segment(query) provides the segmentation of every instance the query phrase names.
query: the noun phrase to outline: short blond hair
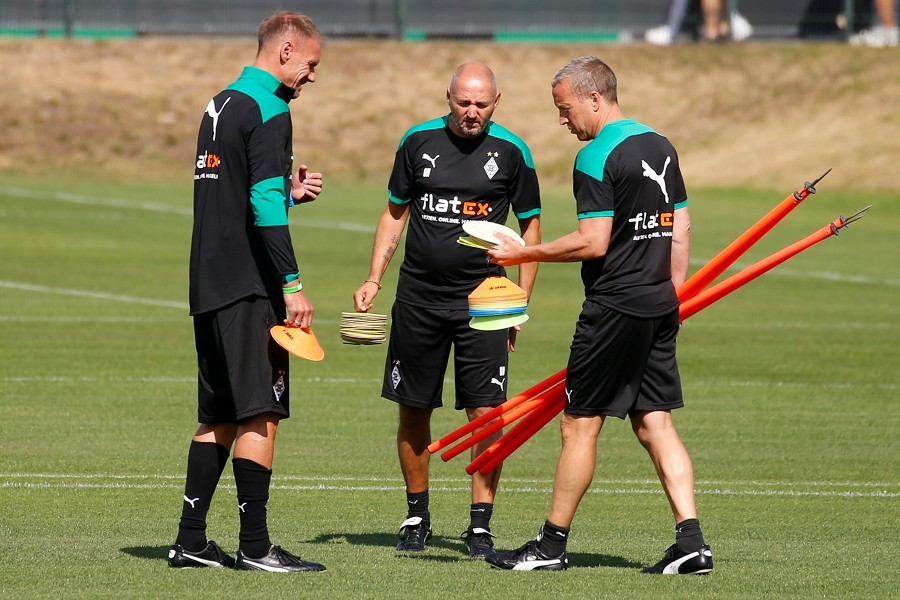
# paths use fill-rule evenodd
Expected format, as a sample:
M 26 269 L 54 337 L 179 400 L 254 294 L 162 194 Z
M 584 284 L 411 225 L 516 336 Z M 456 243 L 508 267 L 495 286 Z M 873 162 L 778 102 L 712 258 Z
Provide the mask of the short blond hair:
M 272 42 L 285 35 L 297 34 L 299 37 L 321 40 L 322 36 L 318 28 L 308 16 L 299 13 L 288 11 L 280 11 L 271 15 L 262 21 L 258 31 L 258 52 Z

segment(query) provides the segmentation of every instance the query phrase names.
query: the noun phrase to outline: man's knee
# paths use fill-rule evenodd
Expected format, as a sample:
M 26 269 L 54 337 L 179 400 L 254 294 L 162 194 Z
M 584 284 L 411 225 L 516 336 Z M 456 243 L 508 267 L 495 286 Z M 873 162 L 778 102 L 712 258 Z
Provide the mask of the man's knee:
M 670 411 L 640 411 L 633 414 L 631 417 L 632 428 L 639 441 L 645 446 L 657 439 L 677 434 L 672 420 Z
M 574 415 L 563 413 L 560 423 L 560 427 L 563 443 L 578 443 L 581 441 L 588 443 L 595 443 L 604 422 L 604 417 L 599 415 L 594 416 Z
M 237 436 L 241 437 L 248 435 L 256 436 L 261 438 L 274 437 L 274 435 L 281 417 L 274 413 L 262 413 L 247 418 L 241 421 L 237 427 Z

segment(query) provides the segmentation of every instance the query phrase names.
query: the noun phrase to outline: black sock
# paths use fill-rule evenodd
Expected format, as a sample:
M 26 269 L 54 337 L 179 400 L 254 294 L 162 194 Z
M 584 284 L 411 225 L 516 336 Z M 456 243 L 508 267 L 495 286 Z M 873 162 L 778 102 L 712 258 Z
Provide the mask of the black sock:
M 705 544 L 699 520 L 695 518 L 693 519 L 687 519 L 676 525 L 676 543 L 681 550 L 688 552 L 694 552 L 699 551 L 701 546 Z
M 541 553 L 548 557 L 560 557 L 566 550 L 566 546 L 570 529 L 557 526 L 545 520 L 539 542 L 539 549 Z
M 421 517 L 425 520 L 430 521 L 429 502 L 429 491 L 426 489 L 425 491 L 413 493 L 407 492 L 408 517 Z
M 204 549 L 207 543 L 206 532 L 206 519 L 212 498 L 229 456 L 229 449 L 214 442 L 200 442 L 192 440 L 189 448 L 183 506 L 176 543 L 189 552 L 198 552 Z
M 269 551 L 271 544 L 267 528 L 267 507 L 272 471 L 253 461 L 241 458 L 234 458 L 232 462 L 235 479 L 240 520 L 239 549 L 246 557 L 257 558 L 264 556 Z
M 492 516 L 493 503 L 475 503 L 470 505 L 470 530 L 479 527 L 489 530 L 490 520 Z

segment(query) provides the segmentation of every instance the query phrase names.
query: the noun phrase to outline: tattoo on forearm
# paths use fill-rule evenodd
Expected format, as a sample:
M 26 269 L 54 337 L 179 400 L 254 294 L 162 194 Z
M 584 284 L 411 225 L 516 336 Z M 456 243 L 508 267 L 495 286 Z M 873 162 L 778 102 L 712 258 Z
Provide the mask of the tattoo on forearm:
M 392 236 L 390 241 L 391 245 L 386 249 L 384 256 L 386 259 L 390 260 L 396 251 L 400 241 L 397 235 Z

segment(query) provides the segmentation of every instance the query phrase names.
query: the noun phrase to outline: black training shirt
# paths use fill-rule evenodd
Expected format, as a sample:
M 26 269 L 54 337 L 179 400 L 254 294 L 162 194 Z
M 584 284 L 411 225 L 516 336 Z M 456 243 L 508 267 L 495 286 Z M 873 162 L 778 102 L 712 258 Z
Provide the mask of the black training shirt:
M 193 315 L 217 309 L 249 296 L 269 296 L 277 303 L 283 302 L 280 288 L 286 281 L 295 279 L 298 271 L 288 227 L 287 207 L 289 203 L 292 162 L 292 126 L 288 103 L 295 92 L 267 72 L 254 67 L 246 67 L 239 78 L 209 102 L 200 126 L 194 175 L 194 223 L 190 261 L 190 311 Z
M 581 272 L 586 296 L 623 313 L 643 317 L 662 316 L 677 308 L 679 303 L 671 279 L 671 247 L 674 211 L 687 206 L 687 196 L 675 149 L 667 139 L 641 123 L 627 119 L 606 124 L 596 137 L 578 153 L 574 167 L 573 182 L 578 218 L 612 217 L 613 221 L 609 247 L 606 256 L 583 262 Z
M 411 204 L 404 260 L 400 268 L 397 299 L 410 304 L 435 308 L 468 309 L 468 294 L 490 274 L 498 274 L 496 265 L 489 269 L 485 252 L 458 244 L 456 240 L 463 234 L 462 223 L 467 220 L 484 220 L 505 224 L 510 208 L 519 220 L 540 214 L 539 185 L 530 151 L 522 140 L 498 124 L 489 121 L 482 135 L 475 138 L 463 138 L 450 131 L 447 116 L 416 125 L 406 133 L 397 150 L 389 185 L 389 201 L 399 204 Z

